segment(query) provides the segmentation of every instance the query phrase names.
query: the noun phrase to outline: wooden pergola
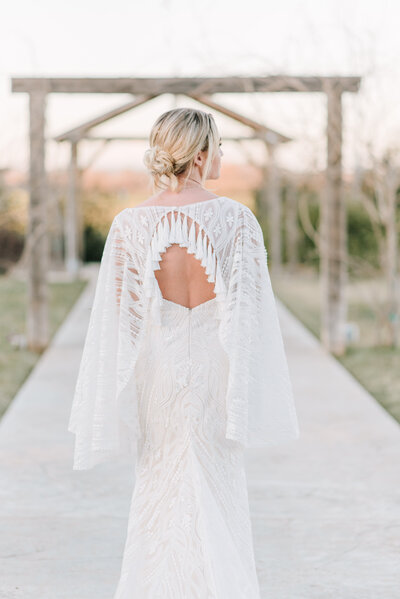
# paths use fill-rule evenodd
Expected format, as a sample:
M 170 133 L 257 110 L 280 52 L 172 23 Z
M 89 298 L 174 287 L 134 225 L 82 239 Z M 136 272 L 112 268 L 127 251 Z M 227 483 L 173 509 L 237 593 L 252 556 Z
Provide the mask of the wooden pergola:
M 77 240 L 76 227 L 78 205 L 77 199 L 78 159 L 78 145 L 80 141 L 102 141 L 105 145 L 112 141 L 148 141 L 148 137 L 127 135 L 123 136 L 95 136 L 89 133 L 94 128 L 122 114 L 132 110 L 143 103 L 142 98 L 140 101 L 136 100 L 102 114 L 72 129 L 58 135 L 53 139 L 58 142 L 70 142 L 70 156 L 69 179 L 67 201 L 65 236 L 66 242 L 66 262 L 67 270 L 73 274 L 79 273 L 80 260 L 78 250 L 79 242 L 83 243 L 83 231 L 79 231 L 81 240 Z M 232 137 L 224 136 L 224 140 L 229 141 L 258 140 L 263 142 L 272 165 L 275 148 L 279 144 L 292 141 L 292 139 L 262 124 L 216 102 L 207 96 L 191 94 L 185 94 L 200 103 L 236 121 L 249 127 L 253 130 L 253 136 L 238 136 Z M 281 262 L 281 237 L 279 224 L 281 215 L 279 189 L 277 185 L 270 185 L 269 181 L 276 181 L 273 168 L 271 168 L 271 177 L 262 183 L 267 187 L 264 196 L 269 199 L 270 224 L 270 237 L 273 241 L 271 249 L 272 264 L 277 267 Z M 81 225 L 82 219 L 78 217 L 78 221 Z
M 70 141 L 71 147 L 70 180 L 67 207 L 67 221 L 76 223 L 76 199 L 77 145 L 81 139 L 97 139 L 88 135 L 92 128 L 165 93 L 186 95 L 251 127 L 257 138 L 265 142 L 272 158 L 275 145 L 291 139 L 215 102 L 210 96 L 216 93 L 232 93 L 313 92 L 327 94 L 327 147 L 326 192 L 321 211 L 321 231 L 322 325 L 322 340 L 326 348 L 338 356 L 345 351 L 344 327 L 346 316 L 345 286 L 346 278 L 346 229 L 342 185 L 342 93 L 357 92 L 361 81 L 359 77 L 316 77 L 268 76 L 261 77 L 167 78 L 12 78 L 12 92 L 29 93 L 30 131 L 30 214 L 27 238 L 28 247 L 28 300 L 27 331 L 29 347 L 40 351 L 48 345 L 48 321 L 46 268 L 48 264 L 47 205 L 45 159 L 45 115 L 47 94 L 54 93 L 134 94 L 135 99 L 58 136 L 56 141 Z M 67 263 L 72 271 L 77 268 L 77 240 L 76 226 L 67 227 Z M 276 223 L 270 230 L 280 230 L 276 226 L 280 216 L 275 183 L 270 189 L 275 201 L 270 203 L 272 220 Z M 280 261 L 280 243 L 276 239 L 271 244 L 271 258 Z

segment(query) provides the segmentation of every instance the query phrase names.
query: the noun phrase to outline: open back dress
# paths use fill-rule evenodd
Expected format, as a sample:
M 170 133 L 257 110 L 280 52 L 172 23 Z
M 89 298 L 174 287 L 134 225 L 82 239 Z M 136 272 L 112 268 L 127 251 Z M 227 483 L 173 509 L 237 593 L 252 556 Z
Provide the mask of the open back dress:
M 182 206 L 144 205 L 124 210 L 114 219 L 105 245 L 68 428 L 75 434 L 74 469 L 87 469 L 126 453 L 132 456 L 136 474 L 119 581 L 113 599 L 260 599 L 253 544 L 244 460 L 245 447 L 267 446 L 299 438 L 299 430 L 283 344 L 267 267 L 267 256 L 260 226 L 250 209 L 230 198 L 222 197 Z M 214 297 L 191 308 L 164 298 L 154 273 L 159 268 L 163 253 L 173 244 L 179 244 L 200 261 L 208 281 L 214 283 Z

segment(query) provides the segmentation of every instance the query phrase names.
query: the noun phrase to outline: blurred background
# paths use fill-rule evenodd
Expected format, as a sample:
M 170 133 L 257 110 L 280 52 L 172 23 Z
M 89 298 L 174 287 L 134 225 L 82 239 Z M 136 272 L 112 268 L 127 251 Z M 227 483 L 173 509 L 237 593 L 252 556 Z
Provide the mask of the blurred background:
M 152 193 L 142 161 L 151 125 L 161 112 L 177 106 L 193 106 L 212 112 L 222 137 L 223 160 L 220 180 L 207 181 L 209 190 L 241 201 L 254 211 L 262 225 L 275 295 L 300 319 L 400 423 L 399 277 L 398 266 L 400 206 L 400 38 L 398 34 L 400 11 L 398 1 L 356 0 L 283 0 L 276 2 L 249 0 L 243 5 L 222 0 L 191 3 L 180 0 L 154 0 L 145 4 L 123 0 L 57 3 L 46 0 L 16 0 L 2 9 L 0 40 L 0 413 L 4 411 L 86 285 L 86 265 L 99 262 L 111 221 L 119 211 L 141 202 Z M 140 93 L 47 93 L 44 106 L 29 102 L 29 93 L 11 82 L 34 78 L 122 78 L 160 78 L 158 94 L 140 103 Z M 241 92 L 201 91 L 209 105 L 182 93 L 173 93 L 162 81 L 209 77 L 235 81 Z M 353 77 L 353 90 L 343 89 L 337 104 L 334 88 L 325 89 L 322 77 L 344 82 Z M 259 91 L 257 80 L 275 76 L 276 90 Z M 41 144 L 40 123 L 42 116 L 45 140 Z M 47 172 L 41 173 L 41 159 Z

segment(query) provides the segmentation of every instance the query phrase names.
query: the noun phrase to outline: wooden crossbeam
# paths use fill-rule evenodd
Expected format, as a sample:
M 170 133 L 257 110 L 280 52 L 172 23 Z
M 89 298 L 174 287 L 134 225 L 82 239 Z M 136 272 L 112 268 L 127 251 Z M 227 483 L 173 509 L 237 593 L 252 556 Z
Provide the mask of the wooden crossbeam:
M 257 134 L 256 138 L 261 139 L 272 145 L 285 142 L 292 141 L 292 138 L 286 136 L 262 124 L 239 113 L 216 102 L 207 96 L 192 93 L 185 95 L 243 124 L 252 128 Z M 54 140 L 59 142 L 68 140 L 71 141 L 76 141 L 80 139 L 95 139 L 87 134 L 90 129 L 103 123 L 140 105 L 156 96 L 143 96 L 135 100 L 86 122 L 79 126 L 56 136 Z M 137 137 L 100 136 L 96 139 L 108 140 L 106 141 L 128 139 L 141 139 Z
M 129 142 L 136 141 L 143 141 L 148 142 L 149 138 L 148 136 L 130 135 L 97 135 L 85 134 L 80 137 L 80 140 L 91 141 L 103 141 L 107 142 L 116 141 L 125 141 Z M 249 140 L 261 140 L 265 142 L 265 135 L 258 135 L 257 133 L 253 135 L 243 136 L 222 136 L 223 141 L 237 141 L 237 142 Z M 52 138 L 56 140 L 56 138 Z
M 82 138 L 83 135 L 92 128 L 116 117 L 140 105 L 157 96 L 157 94 L 152 95 L 143 95 L 134 99 L 134 100 L 100 115 L 82 124 L 55 137 L 54 139 L 59 142 L 68 140 L 73 141 L 77 141 Z
M 221 93 L 281 92 L 324 92 L 324 82 L 332 81 L 339 85 L 343 92 L 357 92 L 359 88 L 361 79 L 353 76 L 344 77 L 336 76 L 329 77 L 315 76 L 289 76 L 278 75 L 274 76 L 266 76 L 244 77 L 237 76 L 225 77 L 214 77 L 162 78 L 158 77 L 150 78 L 44 78 L 18 77 L 12 78 L 12 92 L 25 92 L 40 91 L 46 93 L 121 93 L 157 95 L 163 93 L 181 94 L 192 93 L 204 94 Z
M 239 113 L 216 102 L 207 96 L 187 93 L 186 95 L 207 106 L 229 117 L 234 119 L 243 124 L 252 128 L 260 134 L 260 138 L 264 139 L 268 143 L 273 144 L 292 141 L 292 138 L 286 136 L 262 124 Z

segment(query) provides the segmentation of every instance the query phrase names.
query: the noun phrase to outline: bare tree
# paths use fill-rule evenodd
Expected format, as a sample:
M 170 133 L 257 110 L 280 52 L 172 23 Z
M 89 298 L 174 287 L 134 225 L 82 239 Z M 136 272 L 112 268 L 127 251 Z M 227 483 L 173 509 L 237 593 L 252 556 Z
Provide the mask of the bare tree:
M 385 288 L 384 300 L 380 310 L 380 324 L 383 328 L 383 344 L 398 347 L 400 342 L 399 335 L 400 302 L 399 289 L 399 270 L 398 266 L 399 236 L 400 229 L 398 214 L 400 206 L 400 198 L 399 194 L 400 182 L 399 150 L 388 149 L 380 159 L 375 156 L 370 146 L 370 156 L 372 168 L 365 172 L 357 189 L 358 193 L 357 197 L 369 215 L 377 242 L 379 267 L 384 276 Z

